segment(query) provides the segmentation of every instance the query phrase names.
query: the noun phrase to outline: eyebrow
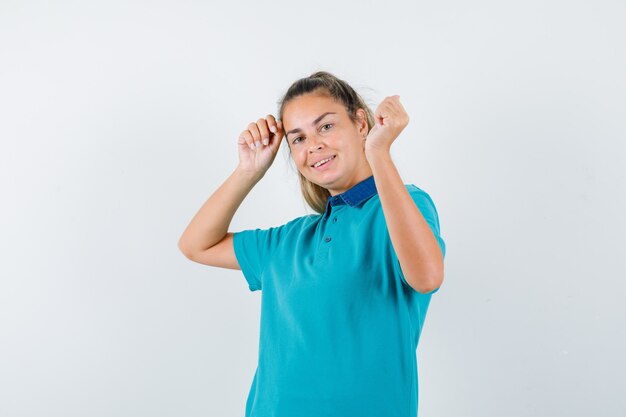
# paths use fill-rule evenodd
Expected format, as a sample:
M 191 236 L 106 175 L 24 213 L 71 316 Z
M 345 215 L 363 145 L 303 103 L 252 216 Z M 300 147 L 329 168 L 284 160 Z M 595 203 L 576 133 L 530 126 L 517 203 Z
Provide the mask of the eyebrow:
M 323 119 L 326 116 L 330 114 L 337 114 L 334 112 L 328 112 L 324 113 L 315 119 L 311 124 L 313 126 Z M 287 132 L 286 135 L 287 136 L 292 133 L 300 132 L 303 131 L 299 128 L 295 128 Z

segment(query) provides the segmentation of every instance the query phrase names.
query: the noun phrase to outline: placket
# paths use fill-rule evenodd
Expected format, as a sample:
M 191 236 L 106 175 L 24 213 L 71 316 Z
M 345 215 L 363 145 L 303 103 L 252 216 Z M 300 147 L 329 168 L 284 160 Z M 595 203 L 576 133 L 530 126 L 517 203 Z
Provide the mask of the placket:
M 318 243 L 314 261 L 314 265 L 321 266 L 325 264 L 328 259 L 328 255 L 335 243 L 334 238 L 339 226 L 338 225 L 341 219 L 341 214 L 346 207 L 345 205 L 340 205 L 336 206 L 333 206 L 328 216 L 323 220 L 321 229 L 318 235 L 319 242 Z

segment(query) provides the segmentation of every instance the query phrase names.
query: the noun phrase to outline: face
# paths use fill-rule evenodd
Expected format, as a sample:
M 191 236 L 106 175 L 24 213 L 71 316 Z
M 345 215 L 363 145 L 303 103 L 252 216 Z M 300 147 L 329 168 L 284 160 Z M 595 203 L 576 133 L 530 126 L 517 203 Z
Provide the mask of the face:
M 293 160 L 300 173 L 308 180 L 329 190 L 332 196 L 343 192 L 370 176 L 372 172 L 364 153 L 364 138 L 368 131 L 366 112 L 362 109 L 357 110 L 358 121 L 356 125 L 349 117 L 344 105 L 325 95 L 310 93 L 291 100 L 284 108 L 282 122 Z M 315 163 L 330 159 L 321 165 Z

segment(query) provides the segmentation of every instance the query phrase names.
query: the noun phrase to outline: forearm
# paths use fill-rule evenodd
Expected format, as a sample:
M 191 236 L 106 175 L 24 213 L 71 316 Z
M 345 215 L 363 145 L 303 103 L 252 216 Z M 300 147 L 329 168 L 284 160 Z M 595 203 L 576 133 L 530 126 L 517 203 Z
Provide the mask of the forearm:
M 417 290 L 421 292 L 427 292 L 440 286 L 443 279 L 443 259 L 440 247 L 428 224 L 422 215 L 405 186 L 388 151 L 377 151 L 369 154 L 368 159 L 375 181 L 392 244 L 397 255 L 404 275 L 408 283 Z
M 244 172 L 236 168 L 222 185 L 212 194 L 195 215 L 183 233 L 179 240 L 178 246 L 183 253 L 191 253 L 208 249 L 223 239 L 227 232 L 233 217 L 242 202 L 262 176 L 255 176 Z

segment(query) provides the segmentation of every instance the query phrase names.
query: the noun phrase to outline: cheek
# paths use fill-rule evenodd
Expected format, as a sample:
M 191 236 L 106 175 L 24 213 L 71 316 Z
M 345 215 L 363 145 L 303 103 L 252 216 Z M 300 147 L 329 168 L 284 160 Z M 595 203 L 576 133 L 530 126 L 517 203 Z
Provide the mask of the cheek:
M 298 150 L 294 150 L 296 151 L 292 151 L 292 157 L 294 161 L 297 165 L 302 165 L 306 164 L 307 160 L 306 152 L 305 152 Z
M 297 160 L 303 163 L 306 163 L 307 159 L 307 151 L 305 150 L 298 150 L 295 157 L 299 159 Z

